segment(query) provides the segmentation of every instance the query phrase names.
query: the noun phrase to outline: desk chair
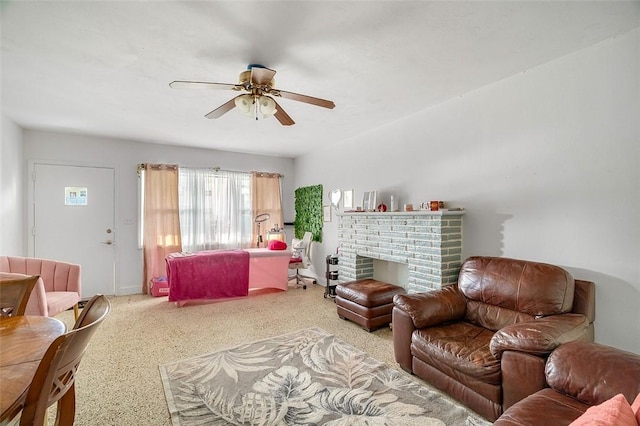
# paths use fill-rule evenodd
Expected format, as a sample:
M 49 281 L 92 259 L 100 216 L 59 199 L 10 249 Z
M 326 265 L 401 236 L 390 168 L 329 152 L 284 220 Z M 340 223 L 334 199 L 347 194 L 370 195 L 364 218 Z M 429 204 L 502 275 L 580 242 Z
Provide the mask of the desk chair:
M 304 279 L 312 279 L 314 284 L 316 282 L 315 278 L 302 275 L 299 270 L 309 269 L 312 265 L 311 258 L 311 246 L 313 235 L 311 232 L 305 232 L 301 240 L 293 238 L 291 246 L 292 248 L 292 257 L 289 264 L 289 270 L 295 270 L 295 274 L 289 276 L 289 280 L 296 279 L 296 288 L 300 288 L 300 284 L 302 281 L 302 288 L 306 289 L 307 285 Z
M 110 303 L 104 295 L 96 295 L 87 304 L 73 329 L 52 342 L 41 361 L 36 371 L 27 393 L 20 420 L 20 426 L 34 425 L 39 426 L 46 424 L 47 408 L 57 401 L 56 425 L 73 425 L 75 416 L 75 376 L 83 355 L 93 335 L 110 310 Z
M 30 276 L 18 274 L 3 274 L 0 278 L 0 317 L 21 316 L 25 314 L 26 307 L 32 291 L 37 282 L 40 277 L 38 275 Z

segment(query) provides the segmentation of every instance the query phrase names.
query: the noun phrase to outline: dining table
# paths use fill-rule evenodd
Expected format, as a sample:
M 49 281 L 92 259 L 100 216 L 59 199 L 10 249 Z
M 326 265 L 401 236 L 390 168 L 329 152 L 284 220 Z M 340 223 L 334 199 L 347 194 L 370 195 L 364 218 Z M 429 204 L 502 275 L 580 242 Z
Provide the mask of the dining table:
M 66 325 L 61 321 L 55 318 L 39 316 L 0 317 L 0 424 L 6 424 L 21 411 L 29 387 L 40 362 L 51 343 L 58 337 L 66 332 Z

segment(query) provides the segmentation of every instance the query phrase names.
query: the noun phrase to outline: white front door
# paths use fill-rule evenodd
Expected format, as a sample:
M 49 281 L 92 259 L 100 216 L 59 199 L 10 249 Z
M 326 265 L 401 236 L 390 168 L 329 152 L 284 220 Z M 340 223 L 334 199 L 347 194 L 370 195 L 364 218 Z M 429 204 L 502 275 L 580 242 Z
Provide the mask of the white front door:
M 81 265 L 82 299 L 87 300 L 97 293 L 108 295 L 115 295 L 115 253 L 114 246 L 116 239 L 114 224 L 114 204 L 115 172 L 114 168 L 43 164 L 35 163 L 34 168 L 34 190 L 33 239 L 34 257 L 70 262 Z

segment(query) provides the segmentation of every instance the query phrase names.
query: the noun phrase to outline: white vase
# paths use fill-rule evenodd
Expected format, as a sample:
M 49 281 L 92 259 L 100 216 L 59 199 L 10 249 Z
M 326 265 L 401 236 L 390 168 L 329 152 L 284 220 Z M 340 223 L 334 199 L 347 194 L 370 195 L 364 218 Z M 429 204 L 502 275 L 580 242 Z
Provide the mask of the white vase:
M 398 201 L 394 195 L 391 195 L 390 198 L 390 211 L 393 212 L 398 211 Z

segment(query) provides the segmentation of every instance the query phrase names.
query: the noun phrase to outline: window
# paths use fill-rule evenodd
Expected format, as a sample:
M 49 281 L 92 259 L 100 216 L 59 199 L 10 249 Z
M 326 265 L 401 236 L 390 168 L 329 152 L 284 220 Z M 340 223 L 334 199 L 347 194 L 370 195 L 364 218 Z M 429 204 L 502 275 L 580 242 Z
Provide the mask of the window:
M 281 225 L 282 216 L 279 180 L 281 176 L 275 173 L 268 176 L 278 178 L 277 191 L 273 194 L 273 188 L 255 183 L 253 177 L 257 172 L 252 173 L 225 171 L 213 169 L 178 168 L 178 195 L 180 230 L 183 251 L 196 251 L 218 249 L 248 248 L 252 246 L 257 236 L 253 219 L 255 214 L 254 207 L 259 208 L 260 213 L 269 212 L 273 223 L 268 226 Z M 143 167 L 138 167 L 139 179 L 138 189 L 139 211 L 139 247 L 143 248 L 144 222 L 144 201 L 145 171 Z M 276 203 L 271 207 L 272 197 L 275 197 Z
M 247 247 L 251 245 L 252 231 L 251 204 L 251 183 L 250 174 L 241 172 L 219 171 L 207 169 L 195 169 L 179 168 L 179 196 L 180 222 L 183 251 L 193 251 Z

